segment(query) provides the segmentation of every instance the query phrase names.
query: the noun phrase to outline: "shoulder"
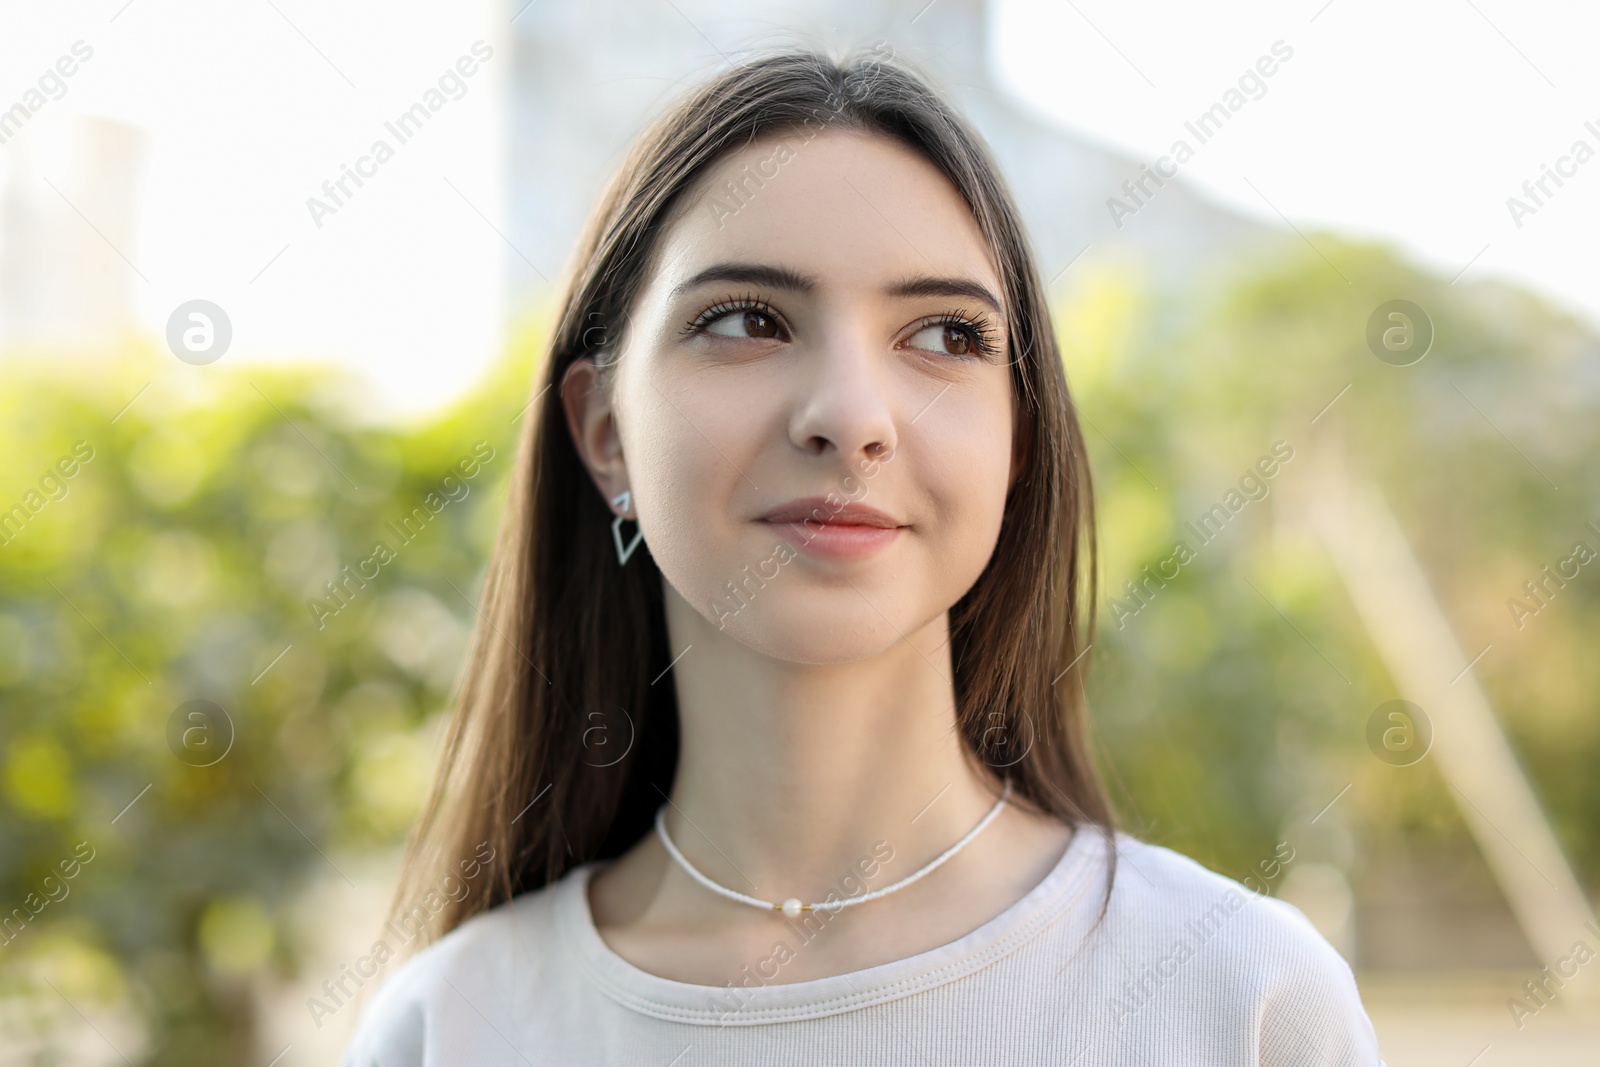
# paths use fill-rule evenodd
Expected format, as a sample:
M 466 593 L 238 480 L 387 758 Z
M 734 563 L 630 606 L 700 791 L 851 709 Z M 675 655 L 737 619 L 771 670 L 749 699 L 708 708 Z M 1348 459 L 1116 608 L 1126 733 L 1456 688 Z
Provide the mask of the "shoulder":
M 456 1015 L 488 1012 L 491 1017 L 500 1009 L 501 990 L 507 989 L 514 960 L 519 983 L 538 978 L 548 955 L 538 949 L 553 940 L 555 896 L 566 883 L 565 879 L 477 914 L 403 962 L 377 990 L 363 1010 L 341 1062 L 341 1067 L 426 1067 L 434 1062 L 427 1050 L 437 1047 L 439 1035 Z
M 1251 1044 L 1252 1062 L 1271 1064 L 1318 1062 L 1341 1064 L 1378 1064 L 1375 1033 L 1364 1010 L 1350 965 L 1297 908 L 1224 876 L 1175 851 L 1118 834 L 1115 883 L 1106 911 L 1106 926 L 1126 964 L 1114 993 L 1113 1026 L 1119 1029 L 1198 1010 L 1215 1020 L 1219 1038 Z M 1292 862 L 1294 852 L 1274 857 L 1282 866 Z
M 1137 910 L 1142 924 L 1168 932 L 1181 931 L 1225 947 L 1235 945 L 1241 937 L 1248 937 L 1255 945 L 1262 936 L 1312 954 L 1339 956 L 1298 909 L 1283 901 L 1256 891 L 1176 851 L 1119 833 L 1116 837 L 1116 881 L 1111 906 Z M 1292 860 L 1293 853 L 1276 857 L 1284 867 Z

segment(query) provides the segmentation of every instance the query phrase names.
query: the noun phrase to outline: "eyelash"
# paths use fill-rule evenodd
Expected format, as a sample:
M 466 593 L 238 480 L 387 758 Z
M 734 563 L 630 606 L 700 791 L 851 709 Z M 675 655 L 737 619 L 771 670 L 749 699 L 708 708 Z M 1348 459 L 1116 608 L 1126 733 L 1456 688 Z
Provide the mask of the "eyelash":
M 932 317 L 921 324 L 919 330 L 934 326 L 954 327 L 966 331 L 977 349 L 977 355 L 953 358 L 983 359 L 997 356 L 999 349 L 994 326 L 988 318 L 981 314 L 969 314 L 963 309 L 958 309 L 954 312 Z
M 975 346 L 977 354 L 970 355 L 942 354 L 954 359 L 973 360 L 994 357 L 998 352 L 995 328 L 990 320 L 982 314 L 970 314 L 962 308 L 956 311 L 928 317 L 918 324 L 917 332 L 936 326 L 952 327 L 965 331 Z M 754 311 L 773 318 L 786 333 L 788 328 L 773 307 L 766 301 L 752 294 L 737 297 L 731 296 L 707 308 L 686 323 L 681 332 L 687 336 L 703 331 L 711 324 L 732 313 Z
M 739 297 L 730 297 L 707 308 L 686 324 L 682 332 L 686 336 L 703 330 L 712 323 L 732 312 L 756 311 L 766 315 L 781 323 L 781 319 L 773 308 L 764 300 L 752 294 Z

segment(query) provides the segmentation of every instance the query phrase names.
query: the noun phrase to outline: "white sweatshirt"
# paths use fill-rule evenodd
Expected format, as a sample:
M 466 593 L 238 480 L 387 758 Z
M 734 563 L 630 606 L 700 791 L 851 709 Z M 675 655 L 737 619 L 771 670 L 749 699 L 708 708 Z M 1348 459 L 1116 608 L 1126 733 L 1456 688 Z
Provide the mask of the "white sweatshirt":
M 1105 918 L 1097 927 L 1109 849 L 1104 834 L 1081 827 L 1047 877 L 1011 907 L 955 942 L 893 962 L 823 979 L 772 984 L 750 969 L 744 985 L 727 988 L 678 982 L 642 971 L 611 950 L 594 926 L 585 883 L 604 863 L 585 863 L 552 885 L 475 916 L 400 966 L 367 1004 L 347 1052 L 343 1067 L 542 1067 L 546 1065 L 905 1064 L 1041 1064 L 1074 1067 L 1197 1065 L 1379 1065 L 1376 1039 L 1348 965 L 1292 905 L 1253 892 L 1175 852 L 1118 834 L 1118 871 Z

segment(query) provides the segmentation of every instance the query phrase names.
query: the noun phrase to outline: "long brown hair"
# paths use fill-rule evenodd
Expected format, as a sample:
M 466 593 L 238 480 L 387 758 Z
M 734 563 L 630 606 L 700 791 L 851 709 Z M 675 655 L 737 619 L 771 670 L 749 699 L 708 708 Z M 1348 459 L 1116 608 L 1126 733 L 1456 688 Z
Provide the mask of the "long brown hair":
M 993 252 L 1005 291 L 1022 470 L 1008 496 L 997 545 L 986 569 L 949 613 L 957 720 L 969 761 L 989 778 L 1010 775 L 1017 805 L 1112 835 L 1112 809 L 1086 749 L 1083 679 L 1094 621 L 1095 540 L 1089 467 L 1037 270 L 1015 207 L 982 141 L 919 75 L 880 49 L 838 60 L 808 49 L 763 52 L 718 75 L 663 114 L 639 139 L 589 219 L 567 274 L 560 316 L 533 389 L 536 400 L 524 423 L 509 499 L 489 567 L 472 646 L 436 780 L 409 849 L 393 912 L 417 914 L 414 897 L 469 869 L 468 890 L 431 913 L 422 944 L 485 909 L 554 882 L 577 864 L 621 855 L 645 833 L 674 783 L 680 728 L 663 607 L 662 576 L 645 544 L 619 567 L 610 511 L 580 459 L 564 420 L 559 383 L 574 360 L 592 359 L 607 384 L 630 309 L 683 192 L 720 156 L 763 136 L 828 127 L 885 135 L 919 152 L 960 191 Z

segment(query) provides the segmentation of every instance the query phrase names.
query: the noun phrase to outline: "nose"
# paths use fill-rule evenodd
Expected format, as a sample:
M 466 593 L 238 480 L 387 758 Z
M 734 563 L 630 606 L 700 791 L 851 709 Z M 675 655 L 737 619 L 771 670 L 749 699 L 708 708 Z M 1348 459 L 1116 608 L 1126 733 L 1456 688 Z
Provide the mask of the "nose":
M 846 322 L 823 336 L 819 345 L 804 355 L 805 369 L 799 377 L 800 385 L 791 420 L 791 438 L 795 445 L 812 456 L 833 455 L 851 464 L 859 460 L 881 460 L 894 453 L 897 441 L 892 390 L 893 363 L 879 345 L 869 341 L 866 330 Z

